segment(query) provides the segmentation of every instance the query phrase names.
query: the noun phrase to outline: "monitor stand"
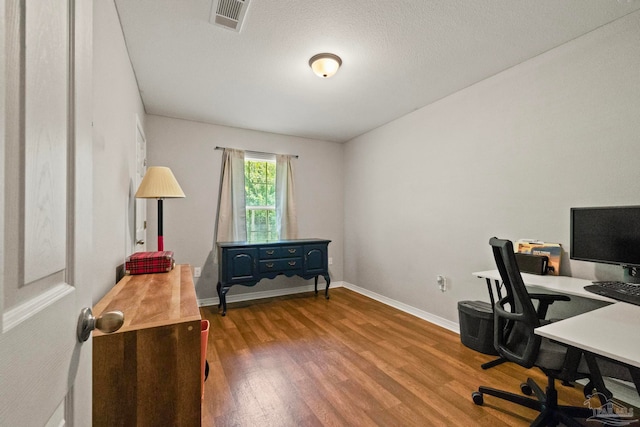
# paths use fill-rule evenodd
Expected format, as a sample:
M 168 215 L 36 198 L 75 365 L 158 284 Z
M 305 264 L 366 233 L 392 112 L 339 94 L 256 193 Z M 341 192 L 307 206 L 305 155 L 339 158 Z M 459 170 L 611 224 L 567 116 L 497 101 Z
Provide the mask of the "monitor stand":
M 624 266 L 624 281 L 630 283 L 635 283 L 640 284 L 640 267 L 638 267 Z

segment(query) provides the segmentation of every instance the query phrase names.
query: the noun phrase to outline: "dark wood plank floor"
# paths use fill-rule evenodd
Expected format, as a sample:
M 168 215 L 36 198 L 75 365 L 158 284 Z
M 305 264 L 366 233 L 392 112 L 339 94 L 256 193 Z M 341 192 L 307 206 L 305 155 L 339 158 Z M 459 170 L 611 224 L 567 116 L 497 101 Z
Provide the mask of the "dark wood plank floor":
M 210 367 L 203 404 L 203 426 L 528 426 L 536 415 L 535 411 L 487 396 L 483 407 L 473 405 L 470 395 L 481 384 L 518 392 L 520 383 L 531 376 L 544 386 L 546 378 L 536 369 L 527 370 L 509 362 L 484 372 L 479 365 L 494 358 L 465 348 L 456 334 L 344 288 L 331 289 L 330 301 L 311 293 L 229 305 L 227 317 L 220 317 L 216 307 L 201 307 L 202 316 L 211 321 L 207 357 Z M 584 400 L 581 390 L 558 385 L 561 403 L 581 406 Z

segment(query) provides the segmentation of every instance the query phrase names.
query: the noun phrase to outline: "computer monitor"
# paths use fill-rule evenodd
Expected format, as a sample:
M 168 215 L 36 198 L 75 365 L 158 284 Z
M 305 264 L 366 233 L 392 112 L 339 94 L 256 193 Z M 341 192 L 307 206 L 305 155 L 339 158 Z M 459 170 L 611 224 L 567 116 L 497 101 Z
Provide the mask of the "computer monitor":
M 620 206 L 616 207 L 589 207 L 571 208 L 570 231 L 570 259 L 620 265 L 629 269 L 629 275 L 633 277 L 640 273 L 640 220 L 640 206 Z

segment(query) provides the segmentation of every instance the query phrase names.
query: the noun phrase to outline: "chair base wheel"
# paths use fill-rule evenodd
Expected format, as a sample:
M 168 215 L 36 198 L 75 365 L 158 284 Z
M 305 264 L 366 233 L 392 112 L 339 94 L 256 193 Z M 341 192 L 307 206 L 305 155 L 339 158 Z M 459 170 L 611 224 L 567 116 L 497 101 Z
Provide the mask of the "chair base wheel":
M 483 405 L 483 397 L 482 393 L 478 392 L 473 392 L 472 395 L 472 399 L 475 404 L 480 406 Z
M 529 384 L 525 383 L 521 383 L 520 385 L 520 389 L 522 393 L 528 396 L 531 396 L 533 393 L 533 391 Z

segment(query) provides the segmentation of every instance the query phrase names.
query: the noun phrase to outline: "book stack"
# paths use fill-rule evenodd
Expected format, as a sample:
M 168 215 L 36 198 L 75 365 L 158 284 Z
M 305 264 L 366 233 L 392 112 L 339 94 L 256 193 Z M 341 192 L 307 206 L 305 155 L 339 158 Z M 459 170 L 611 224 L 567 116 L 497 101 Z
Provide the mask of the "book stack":
M 157 251 L 153 252 L 137 252 L 131 255 L 126 259 L 125 266 L 125 274 L 133 275 L 168 272 L 172 270 L 175 264 L 173 257 L 173 251 Z

